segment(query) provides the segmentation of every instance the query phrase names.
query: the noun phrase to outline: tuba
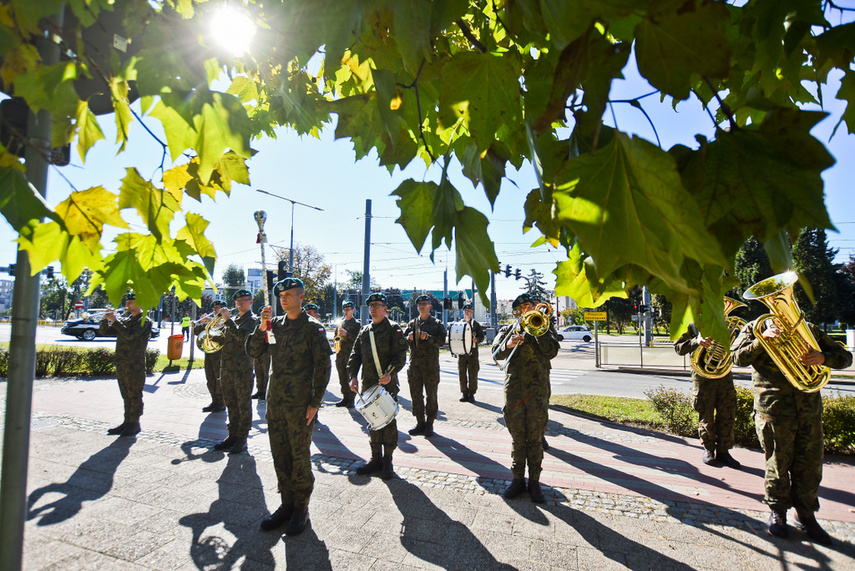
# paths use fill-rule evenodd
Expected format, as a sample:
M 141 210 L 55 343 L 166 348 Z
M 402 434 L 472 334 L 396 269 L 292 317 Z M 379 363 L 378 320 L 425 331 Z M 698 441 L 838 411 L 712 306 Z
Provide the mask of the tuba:
M 744 292 L 743 298 L 747 300 L 760 300 L 772 311 L 757 318 L 752 324 L 756 337 L 790 383 L 798 390 L 809 393 L 818 391 L 830 380 L 830 368 L 820 365 L 804 365 L 799 359 L 810 349 L 821 350 L 794 298 L 793 286 L 798 279 L 796 272 L 791 271 L 773 276 L 754 285 Z M 768 340 L 761 333 L 774 324 L 781 330 L 781 336 Z
M 221 350 L 225 342 L 225 335 L 223 330 L 225 325 L 225 321 L 220 313 L 217 313 L 207 325 L 204 331 L 197 336 L 196 341 L 197 347 L 202 351 L 206 353 L 215 353 Z M 229 311 L 233 313 L 234 309 Z
M 536 305 L 535 309 L 531 310 L 520 316 L 516 324 L 508 329 L 503 340 L 493 354 L 493 358 L 500 370 L 504 369 L 510 361 L 517 349 L 522 343 L 515 345 L 508 356 L 503 363 L 499 363 L 496 356 L 503 348 L 507 339 L 512 335 L 522 332 L 536 337 L 540 337 L 549 331 L 554 310 L 550 304 L 541 302 Z
M 691 360 L 691 365 L 694 372 L 706 378 L 713 379 L 722 378 L 730 372 L 733 366 L 733 362 L 729 347 L 725 347 L 713 340 L 709 348 L 700 347 L 693 352 Z M 726 325 L 730 332 L 730 341 L 733 342 L 746 322 L 738 316 L 728 316 L 732 311 L 740 307 L 744 307 L 747 305 L 732 298 L 724 296 L 724 313 Z M 698 332 L 693 326 L 694 332 Z

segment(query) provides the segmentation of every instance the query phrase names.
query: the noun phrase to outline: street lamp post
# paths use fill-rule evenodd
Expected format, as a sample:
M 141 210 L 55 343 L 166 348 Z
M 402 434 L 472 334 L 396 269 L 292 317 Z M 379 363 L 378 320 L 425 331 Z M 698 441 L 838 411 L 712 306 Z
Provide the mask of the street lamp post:
M 294 274 L 294 208 L 296 204 L 320 211 L 325 211 L 321 208 L 304 203 L 274 194 L 262 189 L 256 189 L 256 191 L 291 203 L 291 225 L 290 238 L 289 261 L 289 269 L 293 278 Z

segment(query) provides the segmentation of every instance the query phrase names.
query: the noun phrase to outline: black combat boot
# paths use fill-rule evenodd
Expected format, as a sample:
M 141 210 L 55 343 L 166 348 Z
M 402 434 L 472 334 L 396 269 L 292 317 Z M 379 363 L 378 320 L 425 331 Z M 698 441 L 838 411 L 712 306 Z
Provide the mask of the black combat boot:
M 782 538 L 786 538 L 789 536 L 789 532 L 786 520 L 786 512 L 776 510 L 773 508 L 771 512 L 768 527 L 769 532 L 774 536 Z
M 213 410 L 216 405 L 217 404 L 213 402 L 208 405 L 202 408 L 201 410 L 204 412 L 212 412 Z
M 419 421 L 416 426 L 408 431 L 408 435 L 409 434 L 413 436 L 418 435 L 425 435 L 426 425 L 423 421 Z
M 542 443 L 542 448 L 544 451 L 549 450 L 549 445 L 546 439 L 545 438 L 543 435 L 541 445 Z
M 294 511 L 294 505 L 290 504 L 286 505 L 282 504 L 278 509 L 269 516 L 265 518 L 261 521 L 260 528 L 265 531 L 272 530 L 282 526 L 289 521 Z
M 546 502 L 546 500 L 540 485 L 539 480 L 529 477 L 528 487 L 527 487 L 531 501 L 535 503 L 541 504 Z
M 308 512 L 308 504 L 295 506 L 287 527 L 285 533 L 289 536 L 293 536 L 301 534 L 304 530 L 308 522 L 309 515 Z
M 237 438 L 229 450 L 229 454 L 239 454 L 247 449 L 247 438 Z
M 237 437 L 229 435 L 226 439 L 214 445 L 212 449 L 220 451 L 230 449 L 234 445 L 237 440 Z
M 395 476 L 393 468 L 392 457 L 391 451 L 390 453 L 385 454 L 382 460 L 382 469 L 380 477 L 384 480 L 391 480 Z
M 504 499 L 512 499 L 517 497 L 523 493 L 526 489 L 526 484 L 524 478 L 514 478 L 511 483 L 502 494 Z
M 335 402 L 335 407 L 347 407 L 348 402 L 346 399 L 342 398 L 343 399 L 336 403 Z
M 380 444 L 371 444 L 371 457 L 370 461 L 356 469 L 356 473 L 360 475 L 368 475 L 381 470 L 383 467 L 383 462 L 381 458 L 382 452 L 382 448 Z
M 705 450 L 702 459 L 703 463 L 712 466 L 719 466 L 722 464 L 716 460 L 714 452 L 710 450 Z
M 423 432 L 425 437 L 429 437 L 434 436 L 434 428 L 433 430 L 434 421 L 432 420 L 428 420 L 424 426 L 424 432 Z
M 212 413 L 216 413 L 221 412 L 226 410 L 226 408 L 225 404 L 221 403 L 217 403 L 212 405 L 212 407 L 210 411 Z
M 113 428 L 109 429 L 108 428 L 107 434 L 110 435 L 117 435 L 121 434 L 124 429 L 128 426 L 128 422 L 123 422 L 123 423 Z
M 741 469 L 741 463 L 739 462 L 731 456 L 728 450 L 719 450 L 716 454 L 716 460 L 719 462 L 732 469 Z
M 832 537 L 819 525 L 813 513 L 805 513 L 797 512 L 797 519 L 799 527 L 805 532 L 809 539 L 817 543 L 828 546 L 832 545 L 833 541 Z
M 137 434 L 141 431 L 140 422 L 136 422 L 134 423 L 128 423 L 122 431 L 121 430 L 120 436 L 125 437 L 135 436 Z
M 468 402 L 469 400 L 469 395 L 468 395 L 464 393 L 460 399 L 459 398 L 459 402 Z

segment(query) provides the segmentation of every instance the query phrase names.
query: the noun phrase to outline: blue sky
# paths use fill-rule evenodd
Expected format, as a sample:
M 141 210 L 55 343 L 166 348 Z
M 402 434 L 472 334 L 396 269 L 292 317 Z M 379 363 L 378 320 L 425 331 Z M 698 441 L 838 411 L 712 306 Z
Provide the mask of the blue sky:
M 255 242 L 257 227 L 252 214 L 259 209 L 267 211 L 266 231 L 270 242 L 287 248 L 291 229 L 291 204 L 254 191 L 258 188 L 324 209 L 320 212 L 296 206 L 294 222 L 294 242 L 313 245 L 325 258 L 340 282 L 348 279 L 347 271 L 361 271 L 363 266 L 365 200 L 372 199 L 371 274 L 383 287 L 442 289 L 444 269 L 448 269 L 449 290 L 472 287 L 469 278 L 456 285 L 453 253 L 439 248 L 432 264 L 427 246 L 417 254 L 400 226 L 394 223 L 400 212 L 390 194 L 404 179 L 437 180 L 442 168 L 415 161 L 403 172 L 397 170 L 390 176 L 373 154 L 356 163 L 349 140 L 333 141 L 330 127 L 320 140 L 281 130 L 278 138 L 256 141 L 252 146 L 260 152 L 249 162 L 252 187 L 235 185 L 229 198 L 221 197 L 215 202 L 204 196 L 202 204 L 185 197 L 184 209 L 201 214 L 211 222 L 206 235 L 214 243 L 218 256 L 215 279 L 232 263 L 248 268 L 260 265 L 260 251 Z M 490 220 L 489 232 L 501 263 L 521 268 L 524 276 L 533 268 L 544 274 L 547 287 L 554 287 L 552 271 L 562 252 L 548 247 L 529 248 L 538 233 L 522 234 L 524 196 L 536 185 L 532 167 L 526 164 L 518 173 L 510 169 L 493 212 L 482 190 L 460 175 L 454 164 L 449 170 L 466 203 L 484 212 Z M 812 131 L 838 160 L 824 175 L 827 211 L 840 233 L 829 232 L 830 245 L 840 249 L 837 261 L 846 261 L 855 250 L 855 209 L 852 205 L 853 158 L 855 154 L 855 136 L 847 135 L 842 125 L 833 141 L 828 138 L 843 109 L 843 102 L 834 99 L 837 88 L 834 84 L 825 91 L 826 110 L 832 113 Z M 73 150 L 72 164 L 61 170 L 78 191 L 98 184 L 116 193 L 126 167 L 135 167 L 145 176 L 154 176 L 161 162 L 161 146 L 135 122 L 128 151 L 117 155 L 111 116 L 100 117 L 107 138 L 91 150 L 84 167 Z M 674 112 L 669 102 L 659 103 L 656 96 L 643 100 L 665 149 L 679 143 L 693 146 L 696 132 L 713 137 L 713 123 L 696 102 L 682 102 Z M 606 123 L 655 141 L 652 129 L 640 112 L 626 104 L 616 104 L 605 116 Z M 629 69 L 626 80 L 613 84 L 612 100 L 635 97 L 651 91 L 648 85 Z M 15 262 L 16 235 L 5 221 L 0 227 L 0 266 Z M 53 168 L 50 174 L 47 199 L 52 206 L 65 199 L 73 189 Z M 497 291 L 499 299 L 515 298 L 525 282 L 498 276 Z M 109 252 L 112 233 L 101 241 Z M 157 132 L 158 121 L 145 120 Z M 268 250 L 268 266 L 275 256 Z

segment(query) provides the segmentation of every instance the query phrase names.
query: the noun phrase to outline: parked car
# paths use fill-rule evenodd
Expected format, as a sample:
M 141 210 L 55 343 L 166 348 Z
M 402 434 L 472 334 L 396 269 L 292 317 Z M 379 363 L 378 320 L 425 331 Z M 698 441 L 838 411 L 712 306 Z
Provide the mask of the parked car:
M 91 317 L 83 319 L 74 319 L 67 321 L 59 333 L 67 335 L 74 336 L 81 340 L 91 341 L 100 336 L 99 331 L 100 321 Z M 155 338 L 159 336 L 160 330 L 155 322 L 152 327 L 150 338 Z M 107 335 L 107 337 L 115 337 L 115 335 Z
M 593 340 L 593 333 L 584 325 L 572 325 L 565 327 L 558 330 L 558 337 L 560 341 L 567 340 L 580 340 L 585 342 L 589 342 Z

